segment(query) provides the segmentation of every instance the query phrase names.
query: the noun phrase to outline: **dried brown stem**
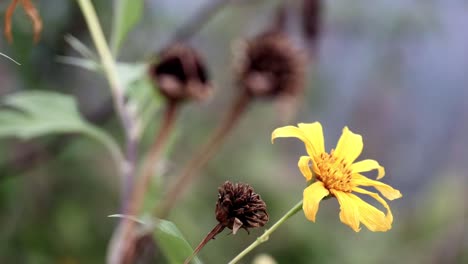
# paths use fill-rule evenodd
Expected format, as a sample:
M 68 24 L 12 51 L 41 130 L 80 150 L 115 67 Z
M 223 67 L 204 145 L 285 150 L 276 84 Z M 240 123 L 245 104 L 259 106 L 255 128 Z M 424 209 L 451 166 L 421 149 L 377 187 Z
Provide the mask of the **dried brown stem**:
M 142 171 L 139 178 L 132 191 L 131 199 L 129 202 L 128 215 L 137 215 L 141 209 L 144 199 L 144 197 L 150 184 L 151 177 L 153 174 L 154 168 L 157 164 L 161 156 L 162 151 L 171 133 L 177 114 L 178 104 L 176 103 L 169 102 L 166 109 L 160 130 L 159 130 L 143 164 Z M 123 220 L 123 230 L 122 241 L 123 245 L 122 249 L 126 251 L 132 252 L 134 239 L 132 235 L 135 223 L 135 221 Z M 133 254 L 126 254 L 126 256 L 132 256 Z
M 184 262 L 184 264 L 189 264 L 190 262 L 205 245 L 218 234 L 222 232 L 224 230 L 225 226 L 224 226 L 220 223 L 218 223 L 207 235 L 200 243 L 196 248 L 191 256 L 188 257 Z
M 208 143 L 201 147 L 199 152 L 189 161 L 188 165 L 183 168 L 182 173 L 176 178 L 176 182 L 168 191 L 161 205 L 156 212 L 156 215 L 161 218 L 166 218 L 177 201 L 183 194 L 188 185 L 189 185 L 196 176 L 198 171 L 204 167 L 217 151 L 228 134 L 237 123 L 251 101 L 251 97 L 244 93 L 235 100 L 228 113 L 225 118 L 213 134 Z

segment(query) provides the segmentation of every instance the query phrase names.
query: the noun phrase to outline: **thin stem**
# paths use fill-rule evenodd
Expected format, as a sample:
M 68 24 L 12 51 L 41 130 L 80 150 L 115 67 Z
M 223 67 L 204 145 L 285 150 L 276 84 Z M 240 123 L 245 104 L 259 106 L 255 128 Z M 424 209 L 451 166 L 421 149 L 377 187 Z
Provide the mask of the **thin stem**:
M 184 262 L 184 264 L 189 264 L 190 262 L 205 245 L 218 234 L 222 232 L 224 230 L 225 226 L 224 226 L 220 223 L 218 223 L 208 234 L 200 243 L 196 248 L 191 256 L 188 257 Z
M 199 170 L 202 169 L 213 156 L 222 144 L 223 141 L 232 129 L 237 123 L 247 107 L 252 98 L 245 94 L 241 94 L 234 102 L 226 117 L 225 118 L 218 127 L 211 138 L 189 162 L 187 166 L 182 169 L 182 173 L 176 178 L 176 183 L 170 188 L 162 202 L 160 207 L 155 211 L 157 216 L 160 218 L 166 218 L 175 204 L 178 198 L 182 196 L 184 191 L 194 178 Z
M 168 103 L 167 108 L 165 112 L 161 127 L 159 131 L 155 137 L 155 139 L 149 151 L 146 159 L 144 162 L 141 175 L 139 179 L 138 183 L 132 193 L 133 193 L 131 205 L 130 210 L 130 215 L 138 214 L 138 212 L 142 204 L 144 196 L 150 184 L 150 179 L 153 174 L 155 166 L 158 164 L 162 151 L 171 133 L 177 114 L 178 105 L 174 103 Z
M 105 39 L 102 29 L 98 20 L 96 12 L 90 0 L 77 0 L 88 25 L 92 38 L 97 50 L 108 81 L 109 83 L 114 100 L 115 108 L 118 112 L 121 118 L 123 117 L 124 107 L 122 87 L 120 87 L 120 82 L 118 77 L 116 64 Z
M 154 171 L 155 166 L 157 165 L 166 142 L 170 135 L 177 115 L 178 104 L 170 102 L 167 106 L 160 130 L 156 134 L 154 141 L 149 151 L 143 164 L 142 172 L 138 180 L 131 193 L 132 195 L 129 202 L 128 215 L 137 216 L 143 204 L 144 198 L 150 185 L 150 181 Z M 121 241 L 122 245 L 121 249 L 125 257 L 133 257 L 125 255 L 127 251 L 131 252 L 131 250 L 134 245 L 135 237 L 132 237 L 135 222 L 126 220 L 122 222 L 122 237 Z
M 259 237 L 249 246 L 241 252 L 234 258 L 227 264 L 232 264 L 236 263 L 249 253 L 251 251 L 259 245 L 267 241 L 272 233 L 288 219 L 292 216 L 299 212 L 302 208 L 303 201 L 302 200 L 298 203 L 292 208 L 282 217 L 270 228 L 265 231 L 263 235 Z
M 133 185 L 137 156 L 138 136 L 135 121 L 125 105 L 125 96 L 123 92 L 123 88 L 119 79 L 116 64 L 105 38 L 95 10 L 90 0 L 77 0 L 88 26 L 90 33 L 99 55 L 101 62 L 103 68 L 110 87 L 111 92 L 115 109 L 125 131 L 126 145 L 125 161 L 122 165 L 123 183 L 122 210 L 125 214 L 126 208 L 126 203 L 130 195 L 129 189 L 130 191 Z
M 10 60 L 19 66 L 22 65 L 20 63 L 16 61 L 12 58 L 3 53 L 0 52 L 0 56 L 2 56 Z

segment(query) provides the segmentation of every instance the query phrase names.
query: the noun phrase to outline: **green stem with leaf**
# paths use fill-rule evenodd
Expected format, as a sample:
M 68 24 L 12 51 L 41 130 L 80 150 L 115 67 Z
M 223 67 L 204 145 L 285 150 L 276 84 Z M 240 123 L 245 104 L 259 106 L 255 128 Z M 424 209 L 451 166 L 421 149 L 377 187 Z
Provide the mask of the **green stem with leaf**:
M 268 240 L 270 235 L 280 226 L 288 219 L 294 215 L 302 209 L 303 200 L 302 202 L 302 200 L 293 207 L 270 228 L 265 231 L 263 235 L 259 237 L 249 246 L 245 249 L 229 262 L 229 264 L 233 264 L 238 262 L 240 260 L 255 248 Z
M 119 78 L 115 59 L 112 54 L 104 36 L 102 28 L 100 24 L 94 7 L 90 0 L 77 0 L 86 21 L 99 56 L 101 64 L 109 84 L 115 109 L 124 129 L 126 142 L 126 150 L 125 159 L 121 166 L 121 170 L 124 177 L 123 188 L 122 209 L 124 213 L 127 209 L 127 205 L 131 190 L 133 186 L 137 160 L 138 132 L 137 125 L 135 119 L 125 104 L 124 88 Z

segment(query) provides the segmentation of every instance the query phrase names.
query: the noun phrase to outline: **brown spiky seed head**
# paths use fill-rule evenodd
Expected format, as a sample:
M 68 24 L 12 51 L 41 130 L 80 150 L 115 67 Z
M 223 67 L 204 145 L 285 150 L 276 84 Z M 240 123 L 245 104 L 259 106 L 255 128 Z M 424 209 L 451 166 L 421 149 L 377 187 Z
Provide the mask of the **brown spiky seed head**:
M 163 96 L 170 101 L 182 101 L 192 99 L 202 100 L 208 97 L 211 93 L 212 88 L 209 79 L 207 70 L 204 62 L 198 52 L 192 48 L 182 43 L 177 43 L 171 45 L 161 52 L 158 62 L 150 66 L 150 75 Z
M 304 83 L 305 65 L 303 53 L 295 47 L 287 35 L 279 31 L 271 31 L 260 35 L 253 39 L 245 42 L 237 56 L 236 66 L 238 84 L 251 96 L 260 97 L 269 97 L 283 95 L 290 95 L 295 96 L 301 91 Z
M 228 181 L 227 181 L 218 189 L 219 191 L 218 200 L 216 206 L 216 219 L 224 226 L 232 230 L 234 235 L 241 227 L 248 232 L 248 228 L 263 227 L 268 221 L 269 217 L 266 208 L 266 204 L 261 198 L 259 194 L 255 193 L 253 188 L 247 184 L 239 183 L 234 184 Z

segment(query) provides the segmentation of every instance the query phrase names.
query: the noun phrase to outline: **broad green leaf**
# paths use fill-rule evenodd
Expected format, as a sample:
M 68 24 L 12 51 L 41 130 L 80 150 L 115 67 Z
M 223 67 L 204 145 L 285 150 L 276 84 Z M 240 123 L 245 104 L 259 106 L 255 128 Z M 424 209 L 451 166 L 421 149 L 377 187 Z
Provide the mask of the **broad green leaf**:
M 185 259 L 193 253 L 193 249 L 176 226 L 176 225 L 169 221 L 165 220 L 158 220 L 156 224 L 154 234 L 153 232 L 154 237 L 162 252 L 166 257 L 171 264 L 178 264 L 183 263 Z M 191 263 L 200 264 L 202 263 L 198 257 L 195 257 Z
M 143 0 L 117 0 L 115 5 L 114 20 L 113 30 L 111 38 L 111 48 L 115 56 L 119 49 L 121 44 L 130 30 L 137 24 L 141 17 L 143 8 Z
M 3 98 L 1 102 L 5 107 L 0 108 L 0 137 L 18 137 L 22 139 L 29 139 L 49 134 L 66 133 L 83 133 L 104 144 L 109 150 L 118 163 L 121 161 L 121 154 L 119 148 L 113 139 L 108 134 L 84 120 L 81 116 L 77 108 L 76 103 L 73 97 L 55 92 L 41 91 L 29 91 L 9 95 Z

